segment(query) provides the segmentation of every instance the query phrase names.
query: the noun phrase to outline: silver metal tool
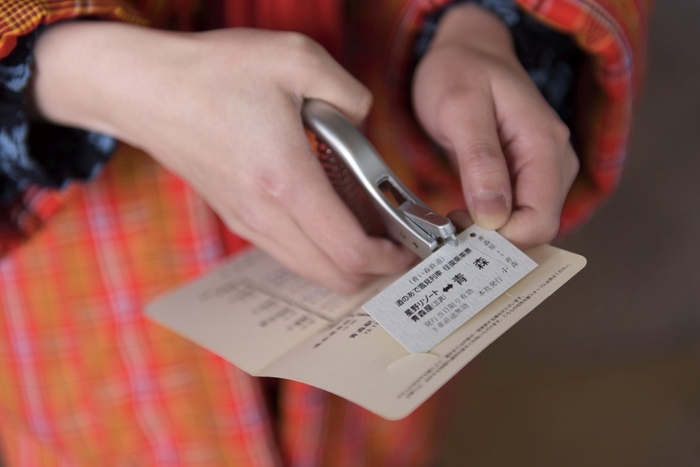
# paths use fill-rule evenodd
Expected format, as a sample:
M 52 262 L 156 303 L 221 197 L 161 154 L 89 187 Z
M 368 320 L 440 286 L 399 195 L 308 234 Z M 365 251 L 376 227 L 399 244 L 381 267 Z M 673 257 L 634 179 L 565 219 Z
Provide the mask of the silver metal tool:
M 302 115 L 305 124 L 339 156 L 363 187 L 383 221 L 391 238 L 405 245 L 420 257 L 425 258 L 446 243 L 457 245 L 455 227 L 449 219 L 434 212 L 408 189 L 385 164 L 369 141 L 350 123 L 344 115 L 331 105 L 321 100 L 309 99 L 303 104 Z

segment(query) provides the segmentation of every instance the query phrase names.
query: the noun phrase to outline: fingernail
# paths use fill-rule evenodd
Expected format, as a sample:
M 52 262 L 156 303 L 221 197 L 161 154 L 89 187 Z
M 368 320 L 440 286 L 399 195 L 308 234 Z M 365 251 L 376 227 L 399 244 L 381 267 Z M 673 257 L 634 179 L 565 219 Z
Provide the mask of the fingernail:
M 472 204 L 474 220 L 480 227 L 487 229 L 498 229 L 507 221 L 508 211 L 508 205 L 504 194 L 499 191 L 483 191 L 472 197 Z

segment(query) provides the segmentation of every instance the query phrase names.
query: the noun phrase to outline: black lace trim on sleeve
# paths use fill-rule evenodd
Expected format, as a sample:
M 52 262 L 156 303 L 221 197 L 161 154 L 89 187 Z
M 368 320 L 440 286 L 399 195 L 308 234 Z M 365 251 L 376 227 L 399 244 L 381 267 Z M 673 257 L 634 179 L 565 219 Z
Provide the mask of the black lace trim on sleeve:
M 37 184 L 44 187 L 61 188 L 72 180 L 86 180 L 95 175 L 114 150 L 117 142 L 111 137 L 92 132 L 45 123 L 30 122 L 26 110 L 27 99 L 26 92 L 31 78 L 33 58 L 33 47 L 44 27 L 18 38 L 17 45 L 9 55 L 0 61 L 0 205 L 12 203 L 30 184 Z

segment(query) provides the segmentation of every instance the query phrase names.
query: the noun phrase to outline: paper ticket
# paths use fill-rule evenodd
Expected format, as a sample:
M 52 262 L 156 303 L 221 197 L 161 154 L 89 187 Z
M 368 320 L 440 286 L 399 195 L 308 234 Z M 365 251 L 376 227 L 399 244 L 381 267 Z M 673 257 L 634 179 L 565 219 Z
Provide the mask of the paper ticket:
M 428 351 L 538 266 L 535 262 L 495 231 L 488 231 L 474 225 L 457 236 L 458 244 L 454 246 L 447 243 L 361 307 L 377 321 L 411 353 L 422 353 Z

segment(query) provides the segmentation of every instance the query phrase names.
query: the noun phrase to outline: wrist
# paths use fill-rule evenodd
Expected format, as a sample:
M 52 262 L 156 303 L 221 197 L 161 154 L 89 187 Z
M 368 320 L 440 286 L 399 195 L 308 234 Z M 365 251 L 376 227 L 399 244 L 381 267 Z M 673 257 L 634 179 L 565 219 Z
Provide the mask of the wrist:
M 167 68 L 166 62 L 185 49 L 183 41 L 177 39 L 184 35 L 149 29 L 124 23 L 76 21 L 63 23 L 53 26 L 42 35 L 35 46 L 35 70 L 31 87 L 34 109 L 39 117 L 58 124 L 106 133 L 133 144 L 138 121 L 147 121 L 154 116 L 148 114 L 158 107 L 147 104 L 162 99 L 163 89 L 159 88 L 158 68 Z
M 510 31 L 501 19 L 482 7 L 471 2 L 453 6 L 441 16 L 436 32 L 427 51 L 447 47 L 466 47 L 474 51 L 489 55 L 495 55 L 499 56 L 508 55 L 516 59 L 514 43 Z

